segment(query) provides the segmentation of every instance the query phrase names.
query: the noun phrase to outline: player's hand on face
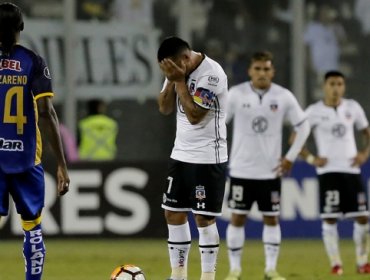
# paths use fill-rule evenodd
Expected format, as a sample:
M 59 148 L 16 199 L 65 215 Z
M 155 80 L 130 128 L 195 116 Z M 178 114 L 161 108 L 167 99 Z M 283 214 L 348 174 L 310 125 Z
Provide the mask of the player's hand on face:
M 69 187 L 70 181 L 66 168 L 59 166 L 58 167 L 57 173 L 58 187 L 57 185 L 58 196 L 61 196 L 65 194 L 69 191 Z
M 159 62 L 159 65 L 162 71 L 166 77 L 169 81 L 178 82 L 185 81 L 186 71 L 186 66 L 184 62 L 182 60 L 181 65 L 180 67 L 171 60 L 172 59 L 166 58 Z
M 274 169 L 274 170 L 279 177 L 280 177 L 289 173 L 293 165 L 293 162 L 290 161 L 285 158 L 281 159 L 280 160 L 279 165 L 275 168 Z

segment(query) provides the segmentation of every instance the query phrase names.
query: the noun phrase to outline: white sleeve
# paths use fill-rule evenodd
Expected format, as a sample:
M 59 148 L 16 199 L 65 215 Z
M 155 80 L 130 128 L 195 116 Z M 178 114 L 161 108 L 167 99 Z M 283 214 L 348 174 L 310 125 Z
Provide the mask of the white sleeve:
M 369 125 L 366 115 L 363 109 L 358 102 L 354 101 L 356 108 L 355 113 L 356 111 L 355 120 L 355 126 L 357 130 L 361 130 L 367 128 Z
M 286 116 L 289 121 L 293 127 L 294 126 L 299 125 L 302 121 L 306 119 L 306 116 L 303 110 L 299 104 L 297 100 L 293 94 L 289 91 L 287 91 L 287 108 Z
M 293 143 L 290 148 L 285 157 L 288 161 L 294 162 L 300 152 L 308 137 L 310 132 L 310 126 L 308 121 L 304 120 L 302 123 L 296 126 L 295 127 L 296 136 Z

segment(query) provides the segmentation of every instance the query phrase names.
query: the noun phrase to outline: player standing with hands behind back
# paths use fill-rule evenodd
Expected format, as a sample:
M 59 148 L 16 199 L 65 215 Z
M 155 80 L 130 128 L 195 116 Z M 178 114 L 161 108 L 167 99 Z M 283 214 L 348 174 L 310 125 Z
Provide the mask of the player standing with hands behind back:
M 53 96 L 49 71 L 43 59 L 32 51 L 18 44 L 19 37 L 24 25 L 20 9 L 16 5 L 9 3 L 1 3 L 0 8 L 0 72 L 1 76 L 0 83 L 0 215 L 4 216 L 8 214 L 9 203 L 8 198 L 10 194 L 21 217 L 24 234 L 23 254 L 25 261 L 25 280 L 41 280 L 45 256 L 45 248 L 42 235 L 41 220 L 41 212 L 44 205 L 45 190 L 43 169 L 41 165 L 41 134 L 49 141 L 56 156 L 58 165 L 57 173 L 58 187 L 58 195 L 64 195 L 68 190 L 70 184 L 58 129 L 58 120 L 50 98 Z
M 227 229 L 226 236 L 229 255 L 230 273 L 225 280 L 238 280 L 241 276 L 241 260 L 245 237 L 245 222 L 253 203 L 257 202 L 259 210 L 263 213 L 263 239 L 265 255 L 265 280 L 285 280 L 276 271 L 277 262 L 281 239 L 281 232 L 279 224 L 280 204 L 281 176 L 290 170 L 294 161 L 301 150 L 309 133 L 309 126 L 304 113 L 293 94 L 288 90 L 272 82 L 274 76 L 273 55 L 269 52 L 257 52 L 252 57 L 248 72 L 251 80 L 232 87 L 229 91 L 227 113 L 229 122 L 233 117 L 233 138 L 229 169 L 230 173 L 230 190 L 228 198 L 228 205 L 232 214 L 231 221 Z M 285 156 L 281 159 L 283 121 L 286 117 L 297 133 L 296 139 Z
M 187 280 L 187 262 L 191 241 L 189 224 L 187 219 L 189 210 L 194 214 L 199 234 L 199 249 L 201 256 L 201 280 L 214 280 L 216 263 L 219 245 L 219 236 L 214 217 L 221 215 L 221 211 L 225 185 L 225 174 L 227 158 L 227 151 L 225 115 L 227 88 L 227 77 L 219 64 L 203 54 L 191 50 L 189 44 L 178 37 L 169 37 L 162 42 L 158 51 L 158 59 L 159 65 L 166 78 L 163 88 L 158 99 L 160 113 L 167 115 L 177 108 L 177 127 L 175 143 L 172 151 L 166 186 L 164 193 L 162 206 L 165 210 L 165 216 L 168 226 L 168 248 L 172 271 L 171 280 Z
M 339 250 L 339 238 L 337 226 L 337 219 L 343 217 L 354 218 L 353 238 L 356 250 L 357 272 L 361 274 L 370 274 L 370 265 L 368 261 L 368 243 L 369 225 L 368 220 L 369 216 L 366 195 L 360 174 L 360 166 L 368 160 L 370 149 L 370 133 L 369 124 L 363 109 L 355 100 L 343 98 L 345 91 L 345 77 L 340 71 L 330 71 L 325 74 L 324 81 L 324 98 L 308 107 L 306 111 L 312 130 L 317 150 L 317 156 L 312 155 L 308 149 L 304 148 L 301 153 L 308 163 L 315 166 L 319 181 L 320 193 L 320 209 L 322 221 L 322 236 L 327 254 L 331 265 L 331 273 L 335 275 L 343 274 L 342 262 Z M 357 150 L 355 138 L 354 129 L 359 130 L 364 141 L 363 150 Z

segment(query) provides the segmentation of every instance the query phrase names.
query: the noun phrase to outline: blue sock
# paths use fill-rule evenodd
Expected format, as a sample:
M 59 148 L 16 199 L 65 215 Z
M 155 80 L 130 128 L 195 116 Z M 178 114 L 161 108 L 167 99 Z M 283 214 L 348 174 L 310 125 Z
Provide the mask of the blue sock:
M 41 224 L 38 224 L 30 230 L 24 230 L 24 237 L 23 254 L 25 261 L 25 268 L 26 280 L 41 280 L 43 269 L 45 257 L 45 246 L 43 241 Z

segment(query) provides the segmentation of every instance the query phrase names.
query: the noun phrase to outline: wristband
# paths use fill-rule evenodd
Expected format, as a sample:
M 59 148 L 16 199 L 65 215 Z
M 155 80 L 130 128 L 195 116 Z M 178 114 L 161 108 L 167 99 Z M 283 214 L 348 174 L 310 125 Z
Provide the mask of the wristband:
M 315 160 L 315 156 L 311 154 L 307 156 L 305 160 L 306 160 L 307 163 L 313 165 Z

